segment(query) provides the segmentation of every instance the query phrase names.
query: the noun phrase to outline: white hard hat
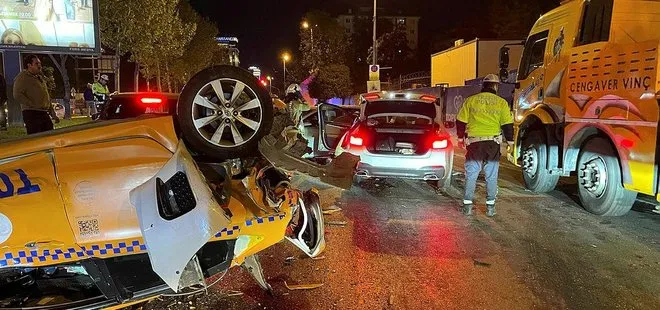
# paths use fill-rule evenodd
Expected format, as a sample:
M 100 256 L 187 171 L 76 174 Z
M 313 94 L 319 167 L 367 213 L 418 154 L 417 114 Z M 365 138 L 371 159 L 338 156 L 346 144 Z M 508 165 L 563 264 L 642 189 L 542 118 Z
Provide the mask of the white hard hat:
M 300 86 L 297 84 L 292 84 L 287 88 L 286 93 L 286 94 L 290 94 L 299 92 L 300 90 Z
M 484 78 L 483 82 L 486 83 L 500 83 L 500 80 L 498 76 L 494 74 L 489 74 Z
M 107 81 L 109 80 L 108 76 L 104 74 L 105 75 L 101 75 L 100 78 L 101 80 L 105 80 Z

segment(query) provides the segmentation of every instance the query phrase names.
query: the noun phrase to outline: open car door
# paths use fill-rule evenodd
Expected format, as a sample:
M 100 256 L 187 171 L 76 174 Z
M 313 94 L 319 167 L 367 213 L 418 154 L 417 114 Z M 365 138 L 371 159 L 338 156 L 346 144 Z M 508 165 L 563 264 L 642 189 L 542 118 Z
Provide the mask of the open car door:
M 176 292 L 192 283 L 179 283 L 185 271 L 198 270 L 198 262 L 195 256 L 199 250 L 213 235 L 227 227 L 230 220 L 215 199 L 210 189 L 183 142 L 179 142 L 178 149 L 172 157 L 153 178 L 130 192 L 131 203 L 135 206 L 138 215 L 140 226 L 154 272 L 160 276 L 172 290 Z
M 305 158 L 304 154 L 292 152 L 286 148 L 287 141 L 278 134 L 265 136 L 259 143 L 259 151 L 270 163 L 279 168 L 292 172 L 296 172 L 318 179 L 326 184 L 346 189 L 351 187 L 355 170 L 360 158 L 347 152 L 343 153 L 336 158 L 332 158 L 335 148 L 341 137 L 350 127 L 359 115 L 359 108 L 353 107 L 349 108 L 335 106 L 328 104 L 321 104 L 317 109 L 317 117 L 307 117 L 306 121 L 318 120 L 318 131 L 316 139 L 318 146 L 313 149 L 316 162 Z M 325 133 L 324 124 L 330 124 L 331 134 L 326 137 Z M 331 160 L 329 164 L 318 164 L 323 157 Z
M 319 138 L 320 144 L 319 148 L 330 154 L 334 154 L 334 150 L 336 149 L 342 138 L 348 131 L 359 117 L 360 108 L 338 106 L 327 104 L 320 104 L 317 111 L 319 123 Z

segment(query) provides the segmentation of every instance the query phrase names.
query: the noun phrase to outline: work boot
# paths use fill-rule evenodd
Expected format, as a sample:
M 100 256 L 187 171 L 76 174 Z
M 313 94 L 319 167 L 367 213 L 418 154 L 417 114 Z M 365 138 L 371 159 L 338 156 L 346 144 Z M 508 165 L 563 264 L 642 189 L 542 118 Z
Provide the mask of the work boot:
M 461 211 L 464 215 L 468 216 L 472 215 L 473 204 L 471 203 L 464 203 L 462 208 Z
M 488 204 L 487 207 L 487 211 L 486 213 L 487 217 L 494 217 L 496 214 L 495 205 L 493 204 Z

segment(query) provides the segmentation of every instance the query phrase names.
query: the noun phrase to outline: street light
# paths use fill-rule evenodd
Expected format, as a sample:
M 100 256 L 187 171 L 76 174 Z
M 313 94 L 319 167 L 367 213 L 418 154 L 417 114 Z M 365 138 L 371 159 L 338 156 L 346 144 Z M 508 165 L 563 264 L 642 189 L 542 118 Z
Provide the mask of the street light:
M 272 82 L 273 78 L 269 75 L 268 77 L 267 75 L 267 80 L 269 81 L 269 85 L 270 89 L 269 91 L 272 95 Z
M 290 55 L 288 53 L 284 53 L 282 56 L 283 61 L 284 73 L 283 72 L 284 76 L 283 83 L 286 83 L 286 62 L 290 60 Z M 283 84 L 283 85 L 287 86 L 284 84 Z
M 313 55 L 314 47 L 313 32 L 313 28 L 307 21 L 303 21 L 302 26 L 304 30 L 308 29 L 310 30 L 311 44 L 311 51 Z M 315 25 L 315 27 L 317 26 L 319 25 Z

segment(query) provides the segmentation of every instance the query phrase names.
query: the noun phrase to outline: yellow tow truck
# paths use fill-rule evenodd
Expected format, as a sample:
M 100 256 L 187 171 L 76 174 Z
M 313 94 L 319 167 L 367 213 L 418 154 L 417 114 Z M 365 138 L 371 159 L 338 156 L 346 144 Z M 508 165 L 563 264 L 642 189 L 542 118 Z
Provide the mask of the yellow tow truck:
M 524 51 L 519 65 L 513 108 L 515 123 L 515 146 L 508 153 L 509 160 L 522 168 L 525 187 L 536 192 L 547 192 L 554 189 L 560 177 L 575 176 L 581 203 L 585 209 L 594 214 L 606 216 L 619 216 L 629 212 L 639 192 L 660 199 L 658 134 L 660 78 L 658 74 L 660 39 L 660 1 L 610 0 L 564 0 L 559 7 L 540 17 L 533 27 L 524 45 Z M 501 76 L 508 76 L 508 50 L 505 46 L 500 52 Z

